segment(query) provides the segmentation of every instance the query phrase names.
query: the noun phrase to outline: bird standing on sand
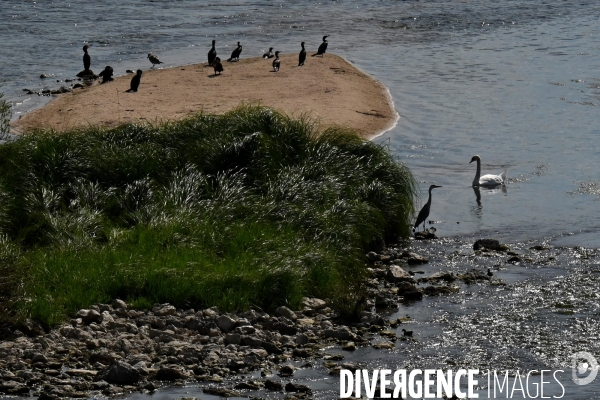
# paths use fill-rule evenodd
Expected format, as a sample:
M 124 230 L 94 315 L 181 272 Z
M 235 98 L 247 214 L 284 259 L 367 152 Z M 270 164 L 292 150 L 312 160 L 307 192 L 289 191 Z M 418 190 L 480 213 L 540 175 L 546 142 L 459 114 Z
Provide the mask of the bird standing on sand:
M 305 42 L 301 42 L 301 46 L 302 48 L 299 54 L 299 62 L 298 66 L 303 66 L 306 59 L 306 53 L 305 46 Z
M 403 330 L 402 328 L 403 336 L 408 337 L 412 337 L 413 335 L 413 331 L 408 331 L 404 329 Z
M 317 53 L 312 55 L 313 57 L 319 55 L 322 57 L 323 57 L 327 49 L 328 45 L 328 43 L 326 39 L 329 36 L 323 36 L 323 42 L 319 47 L 317 51 Z
M 483 176 L 480 176 L 481 172 L 481 160 L 479 156 L 475 154 L 469 163 L 476 161 L 477 167 L 476 174 L 473 181 L 472 186 L 479 186 L 492 187 L 496 186 L 505 185 L 506 175 L 506 171 L 504 171 L 499 175 L 487 174 Z
M 221 63 L 221 59 L 218 57 L 216 57 L 212 64 L 214 71 L 214 75 L 217 75 L 217 71 L 219 76 L 224 70 L 223 66 Z
M 274 47 L 270 47 L 268 52 L 263 54 L 263 58 L 267 59 L 268 58 L 272 58 L 274 57 L 273 50 L 272 52 L 273 48 Z
M 99 73 L 99 77 L 102 77 L 103 79 L 101 83 L 106 83 L 114 80 L 113 78 L 113 74 L 114 72 L 112 67 L 108 66 L 107 65 L 103 71 Z
M 431 195 L 432 189 L 441 187 L 443 186 L 431 185 L 429 188 L 428 193 L 429 191 L 429 197 L 427 202 L 420 211 L 418 215 L 417 219 L 414 225 L 413 230 L 418 227 L 422 222 L 423 224 L 423 229 L 425 229 L 425 222 L 429 215 L 432 197 Z
M 131 88 L 125 92 L 137 92 L 139 86 L 141 81 L 142 73 L 143 73 L 142 70 L 138 69 L 136 74 L 131 80 L 130 87 Z
M 279 71 L 280 67 L 280 62 L 279 55 L 280 51 L 276 51 L 275 54 L 275 60 L 273 60 L 272 64 L 274 72 L 275 72 Z
M 90 46 L 84 45 L 83 48 L 84 53 L 83 58 L 84 69 L 85 71 L 89 71 L 91 64 L 91 58 L 87 51 L 89 47 Z
M 149 53 L 147 58 L 148 58 L 153 65 L 152 66 L 153 69 L 156 64 L 161 64 L 164 63 L 160 61 L 158 57 L 150 53 Z
M 212 40 L 212 48 L 209 50 L 208 55 L 208 64 L 209 66 L 213 66 L 213 62 L 214 62 L 217 56 L 216 48 L 215 47 L 216 41 L 214 40 Z
M 237 45 L 237 46 L 233 51 L 230 58 L 227 60 L 228 62 L 239 61 L 239 57 L 242 51 L 242 46 L 238 40 Z

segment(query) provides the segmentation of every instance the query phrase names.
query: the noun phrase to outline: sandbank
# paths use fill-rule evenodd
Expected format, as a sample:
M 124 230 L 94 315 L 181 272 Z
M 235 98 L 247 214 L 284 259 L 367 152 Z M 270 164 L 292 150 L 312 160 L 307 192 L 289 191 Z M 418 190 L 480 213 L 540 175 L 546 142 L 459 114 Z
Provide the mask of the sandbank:
M 205 63 L 170 68 L 145 70 L 137 93 L 125 93 L 134 74 L 118 77 L 112 82 L 101 84 L 97 81 L 91 86 L 61 95 L 42 108 L 29 112 L 13 123 L 13 130 L 20 133 L 32 128 L 50 128 L 61 131 L 83 126 L 96 125 L 112 127 L 125 123 L 158 122 L 177 119 L 202 111 L 209 113 L 225 113 L 244 102 L 272 107 L 292 116 L 308 115 L 319 121 L 319 128 L 325 128 L 334 124 L 352 128 L 368 139 L 394 127 L 398 117 L 387 88 L 378 81 L 356 68 L 343 58 L 332 54 L 327 54 L 323 57 L 311 57 L 310 52 L 304 66 L 297 67 L 297 54 L 280 54 L 281 70 L 273 73 L 272 59 L 254 58 L 242 59 L 238 62 L 223 62 L 225 70 L 221 75 L 215 76 L 212 68 Z

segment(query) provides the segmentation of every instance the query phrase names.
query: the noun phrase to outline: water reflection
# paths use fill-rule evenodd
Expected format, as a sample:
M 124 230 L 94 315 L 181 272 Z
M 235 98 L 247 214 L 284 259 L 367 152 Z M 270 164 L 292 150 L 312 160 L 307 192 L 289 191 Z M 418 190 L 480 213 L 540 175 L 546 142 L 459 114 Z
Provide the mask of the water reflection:
M 481 200 L 481 196 L 482 190 L 480 187 L 472 187 L 475 195 L 477 206 L 473 206 L 471 210 L 474 215 L 480 219 L 483 214 L 483 208 Z M 491 195 L 496 194 L 502 192 L 506 196 L 508 192 L 506 186 L 501 186 L 496 188 L 483 188 L 484 195 Z
M 481 199 L 481 194 L 480 189 L 478 186 L 474 186 L 472 187 L 476 197 L 476 201 L 478 205 L 478 209 L 480 209 L 482 208 Z

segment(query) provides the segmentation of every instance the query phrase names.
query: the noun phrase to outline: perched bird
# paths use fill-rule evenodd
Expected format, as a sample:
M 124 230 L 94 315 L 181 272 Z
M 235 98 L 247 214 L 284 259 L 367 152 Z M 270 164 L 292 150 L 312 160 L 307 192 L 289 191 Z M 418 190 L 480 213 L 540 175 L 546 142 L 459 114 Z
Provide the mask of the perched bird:
M 490 280 L 491 280 L 492 276 L 494 275 L 492 271 L 490 271 L 492 270 L 488 268 L 488 270 L 487 274 Z
M 233 51 L 230 58 L 227 60 L 228 62 L 239 61 L 239 57 L 242 51 L 242 46 L 238 40 L 237 45 L 237 46 Z
M 87 71 L 90 69 L 91 63 L 91 58 L 87 51 L 89 47 L 90 46 L 84 45 L 83 48 L 84 53 L 83 58 L 84 70 Z
M 280 67 L 280 62 L 279 55 L 280 51 L 276 51 L 275 54 L 275 60 L 273 60 L 272 64 L 274 72 L 275 72 L 279 71 Z
M 317 51 L 317 53 L 312 55 L 313 57 L 319 55 L 322 57 L 323 57 L 327 49 L 328 43 L 326 39 L 329 36 L 323 36 L 323 42 L 319 47 Z
M 301 46 L 302 48 L 299 54 L 299 62 L 298 66 L 303 66 L 306 59 L 306 53 L 305 46 L 305 42 L 301 42 Z
M 402 328 L 403 336 L 408 337 L 412 337 L 413 335 L 413 331 L 408 331 L 404 329 L 403 330 Z
M 208 62 L 209 66 L 213 66 L 213 62 L 214 62 L 217 56 L 217 51 L 216 53 L 215 45 L 216 41 L 214 40 L 212 40 L 212 48 L 209 50 L 208 55 Z
M 137 92 L 138 88 L 139 87 L 142 75 L 142 70 L 138 69 L 136 75 L 131 79 L 130 88 L 127 92 Z
M 224 71 L 223 65 L 221 63 L 221 59 L 218 57 L 216 57 L 212 64 L 214 71 L 214 75 L 217 75 L 217 71 L 219 75 Z
M 418 227 L 421 223 L 423 223 L 423 227 L 425 230 L 425 222 L 428 217 L 430 212 L 431 200 L 432 199 L 431 195 L 432 189 L 441 187 L 443 186 L 431 185 L 429 188 L 428 193 L 429 191 L 429 197 L 427 203 L 423 206 L 418 215 L 415 223 L 413 229 Z
M 506 175 L 506 171 L 503 171 L 500 175 L 496 175 L 488 174 L 481 177 L 481 161 L 480 156 L 476 155 L 472 157 L 470 163 L 476 160 L 477 166 L 476 174 L 473 181 L 472 186 L 483 186 L 492 187 L 501 185 L 505 185 Z
M 153 55 L 154 54 L 149 53 L 147 58 L 148 58 L 153 65 L 152 68 L 154 68 L 154 66 L 158 64 L 162 64 L 163 62 L 160 61 L 157 56 Z
M 99 77 L 103 77 L 101 78 L 103 79 L 101 83 L 106 83 L 114 80 L 113 77 L 113 68 L 107 65 L 103 71 L 99 73 Z
M 268 52 L 263 54 L 263 58 L 267 59 L 268 58 L 272 58 L 274 57 L 273 50 L 272 52 L 273 48 L 274 47 L 270 47 Z

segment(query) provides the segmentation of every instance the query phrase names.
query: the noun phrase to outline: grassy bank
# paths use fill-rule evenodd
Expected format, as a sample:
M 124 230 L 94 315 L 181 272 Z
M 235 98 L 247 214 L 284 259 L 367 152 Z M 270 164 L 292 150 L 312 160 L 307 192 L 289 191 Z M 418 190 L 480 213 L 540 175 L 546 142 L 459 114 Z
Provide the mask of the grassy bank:
M 41 131 L 0 147 L 0 250 L 3 319 L 21 320 L 30 316 L 52 326 L 80 308 L 119 297 L 141 307 L 164 301 L 183 307 L 215 306 L 228 310 L 259 306 L 268 309 L 284 304 L 295 307 L 305 295 L 329 298 L 344 312 L 351 312 L 360 294 L 365 252 L 382 242 L 408 236 L 415 184 L 408 169 L 395 161 L 386 150 L 347 131 L 335 128 L 318 135 L 310 121 L 294 120 L 268 109 L 250 106 L 240 108 L 222 116 L 200 115 L 181 121 L 149 126 L 128 125 L 109 130 L 93 127 L 61 134 Z

